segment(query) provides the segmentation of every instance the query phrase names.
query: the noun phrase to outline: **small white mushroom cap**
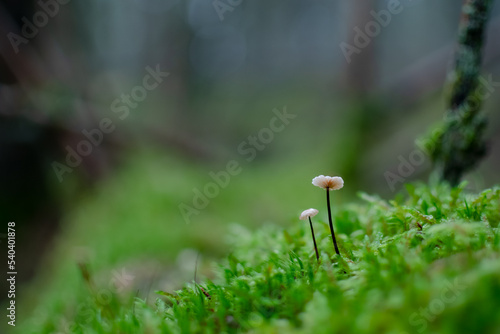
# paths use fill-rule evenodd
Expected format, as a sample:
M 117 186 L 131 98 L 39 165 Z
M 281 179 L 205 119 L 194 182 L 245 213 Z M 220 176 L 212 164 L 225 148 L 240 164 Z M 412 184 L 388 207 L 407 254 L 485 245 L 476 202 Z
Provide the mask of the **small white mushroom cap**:
M 301 220 L 306 220 L 310 217 L 313 217 L 318 214 L 318 210 L 317 210 L 313 208 L 309 208 L 311 209 L 304 210 L 301 214 L 299 218 Z
M 312 184 L 321 188 L 330 190 L 337 190 L 341 189 L 344 185 L 344 182 L 342 178 L 337 176 L 332 177 L 328 176 L 321 175 L 316 177 L 312 179 Z

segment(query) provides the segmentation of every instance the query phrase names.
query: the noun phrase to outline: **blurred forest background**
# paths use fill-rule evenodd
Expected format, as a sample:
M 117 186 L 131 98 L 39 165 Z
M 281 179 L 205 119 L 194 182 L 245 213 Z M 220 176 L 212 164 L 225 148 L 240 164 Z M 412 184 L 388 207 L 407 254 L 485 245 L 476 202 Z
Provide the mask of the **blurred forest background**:
M 214 258 L 224 250 L 221 240 L 230 222 L 254 226 L 267 223 L 289 224 L 301 210 L 323 202 L 323 197 L 310 186 L 311 178 L 320 174 L 342 175 L 347 186 L 335 195 L 337 203 L 350 201 L 359 190 L 390 197 L 403 185 L 399 182 L 393 192 L 384 175 L 388 170 L 397 174 L 401 161 L 415 151 L 415 139 L 443 117 L 446 106 L 443 87 L 452 62 L 462 1 L 400 0 L 401 11 L 348 62 L 340 46 L 343 42 L 353 45 L 357 27 L 363 30 L 374 18 L 370 11 L 387 10 L 391 1 L 261 0 L 226 1 L 198 0 L 138 0 L 36 1 L 1 0 L 0 8 L 0 214 L 4 233 L 8 220 L 18 223 L 18 268 L 22 291 L 51 291 L 49 286 L 60 288 L 72 272 L 77 278 L 74 256 L 86 255 L 95 268 L 148 266 L 146 259 L 155 258 L 154 270 L 136 269 L 134 276 L 151 271 L 164 284 L 180 268 L 197 249 Z M 489 118 L 490 153 L 478 171 L 469 174 L 469 187 L 482 188 L 499 183 L 500 116 L 496 109 L 500 102 L 500 45 L 496 39 L 500 32 L 500 3 L 496 0 L 487 32 L 482 77 L 495 83 L 483 107 Z M 179 209 L 179 203 L 193 204 L 194 188 L 202 189 L 211 179 L 208 173 L 225 170 L 227 162 L 233 159 L 241 162 L 242 171 L 187 225 Z M 296 116 L 250 163 L 237 151 L 240 144 L 269 125 L 274 109 L 284 109 Z M 64 164 L 69 150 L 88 138 L 81 132 L 99 128 L 103 119 L 111 119 L 114 127 L 71 172 L 64 173 L 61 181 L 54 169 L 54 162 Z M 112 108 L 113 102 L 142 84 L 150 68 L 170 73 L 143 100 L 130 104 L 128 117 Z M 431 164 L 419 165 L 405 180 L 428 179 Z M 30 295 L 26 310 L 46 302 L 42 294 Z M 46 3 L 52 4 L 47 15 L 38 14 Z M 192 265 L 181 279 L 192 279 Z M 25 26 L 34 23 L 36 33 Z

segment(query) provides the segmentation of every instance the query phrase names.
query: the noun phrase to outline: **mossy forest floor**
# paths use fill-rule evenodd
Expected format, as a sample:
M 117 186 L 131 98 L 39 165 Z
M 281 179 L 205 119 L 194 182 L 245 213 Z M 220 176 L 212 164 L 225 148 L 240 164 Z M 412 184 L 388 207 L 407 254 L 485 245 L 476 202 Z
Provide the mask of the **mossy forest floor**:
M 63 231 L 63 235 L 77 235 L 75 243 L 85 245 L 84 249 L 100 249 L 99 254 L 88 257 L 89 278 L 85 278 L 74 261 L 66 260 L 51 265 L 56 271 L 46 274 L 46 279 L 26 290 L 23 304 L 38 305 L 34 308 L 24 307 L 29 318 L 17 328 L 22 333 L 344 333 L 500 333 L 500 188 L 495 188 L 472 194 L 466 192 L 464 184 L 453 189 L 443 185 L 406 184 L 406 191 L 389 202 L 363 192 L 356 203 L 337 204 L 342 195 L 338 192 L 332 202 L 334 221 L 341 257 L 335 255 L 326 219 L 323 192 L 317 189 L 320 214 L 313 219 L 321 260 L 316 260 L 308 223 L 288 214 L 279 224 L 267 223 L 257 228 L 232 224 L 230 229 L 198 225 L 174 228 L 175 224 L 163 221 L 155 222 L 151 215 L 176 199 L 176 191 L 161 187 L 161 181 L 157 188 L 163 200 L 141 204 L 149 210 L 133 210 L 145 200 L 141 189 L 135 189 L 134 200 L 116 198 L 117 193 L 101 193 L 100 205 L 75 213 L 71 220 L 89 220 L 89 225 L 79 224 L 73 230 Z M 138 248 L 144 257 L 155 255 L 166 264 L 182 247 L 175 242 L 201 251 L 196 284 L 193 279 L 194 266 L 190 268 L 183 285 L 170 289 L 159 281 L 129 290 L 111 287 L 107 281 Z M 93 222 L 107 219 L 120 220 L 120 227 L 131 235 L 113 238 L 113 228 Z M 137 228 L 156 229 L 156 239 L 133 238 Z M 182 239 L 183 229 L 197 229 L 193 242 Z M 162 278 L 183 265 L 178 263 L 159 270 Z M 142 272 L 150 270 L 144 261 L 138 261 Z M 185 186 L 173 177 L 168 182 L 177 182 L 176 189 Z M 228 239 L 228 247 L 219 247 L 223 239 Z M 221 205 L 227 205 L 236 199 L 227 198 Z M 110 264 L 115 265 L 115 270 L 103 270 Z M 60 249 L 69 249 L 62 239 Z M 137 221 L 148 221 L 150 225 L 140 225 Z M 115 217 L 107 217 L 108 210 Z M 137 212 L 131 218 L 129 212 Z

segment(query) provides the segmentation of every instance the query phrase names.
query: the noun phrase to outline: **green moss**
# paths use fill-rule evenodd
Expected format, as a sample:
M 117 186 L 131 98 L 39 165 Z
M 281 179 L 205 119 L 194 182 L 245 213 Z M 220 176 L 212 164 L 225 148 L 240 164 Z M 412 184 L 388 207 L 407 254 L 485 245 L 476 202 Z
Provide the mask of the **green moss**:
M 307 224 L 296 219 L 286 222 L 287 228 L 268 225 L 254 232 L 235 224 L 229 238 L 231 252 L 215 266 L 215 277 L 198 285 L 188 284 L 181 290 L 160 292 L 154 305 L 138 299 L 113 296 L 111 301 L 103 304 L 95 296 L 83 293 L 75 297 L 78 301 L 87 300 L 88 313 L 79 314 L 70 306 L 48 317 L 42 327 L 23 327 L 23 333 L 50 333 L 61 328 L 60 317 L 73 321 L 75 333 L 225 333 L 255 332 L 262 333 L 419 333 L 423 332 L 444 333 L 495 333 L 500 329 L 500 233 L 498 228 L 500 207 L 500 188 L 488 189 L 478 194 L 465 193 L 463 184 L 456 188 L 440 185 L 432 188 L 422 184 L 409 184 L 406 196 L 388 202 L 375 196 L 360 193 L 361 203 L 344 205 L 333 212 L 342 258 L 334 254 L 325 214 L 316 216 L 316 234 L 322 262 L 317 263 Z

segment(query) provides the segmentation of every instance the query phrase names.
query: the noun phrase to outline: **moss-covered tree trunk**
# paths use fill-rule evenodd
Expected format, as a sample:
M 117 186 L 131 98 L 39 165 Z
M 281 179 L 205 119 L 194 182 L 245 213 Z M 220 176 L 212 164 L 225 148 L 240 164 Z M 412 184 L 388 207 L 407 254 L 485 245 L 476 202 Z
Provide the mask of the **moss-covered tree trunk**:
M 451 75 L 451 89 L 445 121 L 445 125 L 443 130 L 436 140 L 432 153 L 432 158 L 440 170 L 441 178 L 453 185 L 457 185 L 465 172 L 475 167 L 486 154 L 486 146 L 484 138 L 484 133 L 487 122 L 485 116 L 480 113 L 482 100 L 478 86 L 484 40 L 485 30 L 491 8 L 492 0 L 465 0 L 459 31 L 459 39 L 456 51 L 454 69 Z

